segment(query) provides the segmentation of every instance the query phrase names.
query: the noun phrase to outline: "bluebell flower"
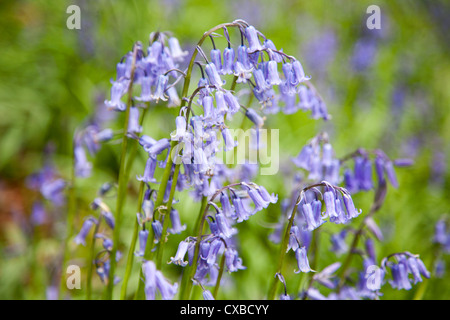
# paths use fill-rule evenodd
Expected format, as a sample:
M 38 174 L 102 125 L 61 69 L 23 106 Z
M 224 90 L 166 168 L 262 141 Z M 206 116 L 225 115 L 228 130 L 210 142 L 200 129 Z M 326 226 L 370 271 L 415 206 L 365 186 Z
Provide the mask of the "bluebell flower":
M 186 132 L 186 118 L 183 116 L 177 116 L 175 121 L 176 123 L 176 131 L 171 133 L 171 140 L 174 141 L 178 141 L 182 140 Z
M 307 256 L 306 248 L 304 247 L 299 247 L 295 252 L 295 256 L 297 261 L 298 271 L 295 270 L 294 272 L 297 273 L 301 272 L 306 273 L 313 271 L 310 267 L 309 262 Z
M 128 133 L 138 133 L 142 132 L 142 126 L 140 125 L 139 116 L 139 109 L 136 107 L 130 107 L 128 125 Z
M 37 226 L 41 225 L 47 222 L 48 217 L 45 209 L 43 205 L 40 201 L 35 201 L 33 204 L 30 219 L 32 225 Z
M 355 218 L 360 215 L 362 211 L 357 211 L 354 205 L 353 201 L 351 197 L 347 192 L 343 192 L 342 195 L 343 201 L 348 214 L 349 218 Z
M 318 273 L 314 274 L 313 279 L 322 285 L 326 287 L 331 289 L 335 289 L 336 287 L 336 282 L 332 281 L 332 278 L 335 277 L 334 273 L 340 268 L 341 264 L 340 262 L 336 262 L 326 267 Z
M 236 61 L 234 65 L 234 76 L 238 77 L 236 81 L 236 83 L 247 83 L 247 79 L 248 81 L 252 76 L 253 67 L 246 68 L 243 63 L 239 62 L 241 61 Z
M 171 56 L 174 61 L 183 61 L 184 59 L 189 53 L 188 51 L 184 51 L 182 50 L 180 45 L 178 39 L 174 37 L 172 37 L 168 39 L 168 46 L 169 44 L 170 52 Z
M 234 72 L 234 68 L 235 52 L 233 48 L 228 48 L 228 47 L 224 49 L 223 55 L 223 59 L 222 74 L 233 74 Z
M 179 214 L 177 210 L 173 208 L 172 208 L 170 212 L 170 219 L 172 226 L 173 227 L 169 229 L 169 232 L 173 234 L 179 234 L 183 231 L 186 230 L 186 225 L 184 224 L 183 226 L 181 223 Z
M 210 248 L 206 261 L 208 265 L 212 266 L 216 263 L 217 257 L 217 256 L 222 249 L 224 245 L 222 240 L 218 238 L 214 238 L 211 242 Z
M 216 88 L 218 88 L 225 84 L 225 81 L 222 80 L 214 63 L 208 63 L 205 68 L 205 71 L 208 77 L 210 84 L 216 86 Z
M 128 82 L 126 81 L 122 82 L 120 81 L 116 81 L 112 83 L 111 94 L 111 100 L 105 100 L 105 105 L 110 109 L 118 111 L 125 111 L 126 107 L 126 104 L 122 101 L 121 100 L 122 97 L 126 92 L 128 88 Z
M 175 256 L 170 258 L 170 262 L 168 263 L 173 263 L 177 265 L 179 265 L 183 267 L 187 265 L 189 263 L 186 261 L 184 261 L 184 258 L 188 250 L 189 246 L 189 242 L 185 240 L 180 242 L 176 253 Z
M 163 138 L 157 141 L 157 142 L 149 147 L 147 151 L 148 152 L 150 156 L 156 156 L 160 154 L 165 150 L 170 148 L 170 143 L 169 139 L 165 138 Z
M 214 112 L 213 99 L 211 96 L 207 96 L 202 99 L 202 104 L 204 115 L 204 119 L 207 120 L 212 120 L 214 116 Z
M 243 222 L 241 221 L 247 220 L 251 216 L 251 212 L 248 212 L 244 207 L 240 198 L 238 197 L 232 197 L 233 206 L 234 206 L 238 223 Z
M 103 210 L 102 208 L 101 213 L 101 214 L 108 226 L 112 229 L 114 229 L 115 225 L 115 222 L 113 214 L 108 210 Z
M 313 200 L 313 205 L 310 203 L 303 203 L 301 207 L 301 211 L 305 220 L 305 224 L 304 228 L 309 231 L 316 229 L 325 222 L 325 221 L 320 214 L 320 207 L 319 205 L 320 201 Z
M 295 60 L 292 64 L 292 69 L 294 77 L 292 79 L 293 83 L 291 84 L 298 84 L 302 82 L 306 81 L 310 79 L 310 77 L 305 76 L 302 65 L 301 64 L 298 60 Z
M 391 286 L 396 289 L 401 289 L 410 290 L 412 287 L 409 281 L 407 271 L 405 264 L 401 263 L 397 264 L 391 264 L 390 267 L 392 275 L 392 279 L 390 282 Z
M 253 68 L 252 64 L 250 62 L 248 52 L 248 48 L 244 45 L 242 45 L 238 47 L 237 54 L 237 59 L 235 67 L 235 72 L 237 71 L 236 68 L 237 64 L 239 63 L 243 69 L 247 70 L 250 72 Z
M 231 116 L 232 115 L 239 111 L 240 107 L 239 101 L 238 100 L 230 91 L 226 91 L 224 94 L 224 98 L 227 106 L 228 106 L 228 112 Z
M 394 188 L 398 188 L 399 185 L 397 179 L 393 165 L 393 162 L 391 161 L 387 161 L 384 167 L 389 181 Z
M 280 63 L 284 60 L 283 59 L 282 55 L 276 52 L 272 52 L 274 51 L 278 51 L 276 48 L 272 40 L 268 39 L 265 39 L 264 44 L 264 48 L 269 49 L 269 54 L 271 58 L 272 59 L 278 63 Z M 282 50 L 278 50 L 281 52 L 282 52 Z
M 40 191 L 43 196 L 54 204 L 58 206 L 63 204 L 65 200 L 64 194 L 63 191 L 65 188 L 67 184 L 65 180 L 59 178 L 50 181 L 46 180 L 45 179 L 40 187 Z
M 264 118 L 259 115 L 256 111 L 250 108 L 248 108 L 245 113 L 246 116 L 251 122 L 255 124 L 256 128 L 261 128 L 264 124 Z
M 139 243 L 139 251 L 137 252 L 136 253 L 137 256 L 144 256 L 145 252 L 146 245 L 149 233 L 149 231 L 147 230 L 140 230 L 138 235 Z
M 218 49 L 212 49 L 210 53 L 211 60 L 214 65 L 215 65 L 216 69 L 219 74 L 223 74 L 222 71 L 222 66 L 221 51 Z
M 215 300 L 213 296 L 209 290 L 203 290 L 202 295 L 205 301 L 206 300 Z
M 155 183 L 157 182 L 155 178 L 154 177 L 154 173 L 156 169 L 157 161 L 156 157 L 154 156 L 149 156 L 146 162 L 146 167 L 145 165 L 144 173 L 142 176 L 138 176 L 136 177 L 138 181 L 142 181 L 146 183 Z
M 151 89 L 154 79 L 152 77 L 148 76 L 145 76 L 141 78 L 141 93 L 140 97 L 136 97 L 136 100 L 141 101 L 149 102 L 153 99 L 153 95 Z
M 442 245 L 446 245 L 448 242 L 449 236 L 447 231 L 447 227 L 445 219 L 440 219 L 435 225 L 435 230 L 434 235 L 433 242 Z
M 228 271 L 231 272 L 235 272 L 239 270 L 245 269 L 247 268 L 242 265 L 242 259 L 238 257 L 238 253 L 235 249 L 229 248 L 228 247 L 225 251 L 225 263 Z
M 330 239 L 331 240 L 332 246 L 330 250 L 334 252 L 335 254 L 339 256 L 347 252 L 348 250 L 348 246 L 345 240 L 347 235 L 347 229 L 346 231 L 345 229 L 340 232 L 336 234 L 333 234 Z
M 155 239 L 155 243 L 157 243 L 161 240 L 163 227 L 162 226 L 161 222 L 158 220 L 154 220 L 156 221 L 152 221 L 152 223 L 151 223 L 154 234 Z
M 247 48 L 247 53 L 254 53 L 254 52 L 263 50 L 263 48 L 258 38 L 258 32 L 253 26 L 249 26 L 245 28 L 245 35 L 247 39 L 249 46 L 248 50 Z
M 178 283 L 170 284 L 168 281 L 159 270 L 156 269 L 154 262 L 150 261 L 145 261 L 142 266 L 142 271 L 145 278 L 145 286 L 144 290 L 146 295 L 146 300 L 153 300 L 156 298 L 156 294 L 157 290 L 159 291 L 163 300 L 171 300 L 175 295 L 177 291 L 178 287 Z
M 181 100 L 179 96 L 175 87 L 172 86 L 165 90 L 168 97 L 168 105 L 166 105 L 170 108 L 172 107 L 176 107 L 180 106 L 181 102 Z
M 168 81 L 168 76 L 162 74 L 160 75 L 159 75 L 156 83 L 156 87 L 152 97 L 157 102 L 159 102 L 159 100 L 167 101 L 167 97 L 165 93 Z
M 91 175 L 92 167 L 92 163 L 87 160 L 86 153 L 83 147 L 81 146 L 75 146 L 74 151 L 74 157 L 75 175 L 79 177 L 88 177 Z
M 74 240 L 76 244 L 81 244 L 85 246 L 86 244 L 86 238 L 88 234 L 92 227 L 98 223 L 96 219 L 89 217 L 84 222 L 77 236 L 76 236 Z

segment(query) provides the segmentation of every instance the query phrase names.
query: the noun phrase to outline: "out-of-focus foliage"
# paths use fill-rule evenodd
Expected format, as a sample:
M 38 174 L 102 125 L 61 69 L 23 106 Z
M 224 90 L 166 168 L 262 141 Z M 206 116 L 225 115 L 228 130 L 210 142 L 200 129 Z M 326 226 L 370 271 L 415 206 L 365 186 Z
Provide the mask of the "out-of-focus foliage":
M 190 53 L 205 30 L 215 25 L 241 18 L 260 29 L 287 53 L 298 57 L 326 102 L 332 117 L 332 122 L 314 121 L 303 113 L 268 118 L 267 126 L 280 129 L 280 152 L 284 157 L 279 175 L 260 177 L 260 182 L 279 192 L 280 197 L 287 196 L 294 172 L 288 158 L 297 154 L 303 145 L 321 129 L 328 132 L 339 157 L 360 148 L 381 148 L 393 158 L 412 157 L 415 162 L 414 167 L 398 170 L 400 189 L 389 188 L 386 202 L 375 218 L 385 233 L 385 241 L 377 246 L 379 259 L 393 252 L 407 250 L 420 254 L 425 263 L 431 263 L 434 225 L 441 215 L 450 212 L 448 161 L 450 154 L 450 117 L 449 113 L 450 89 L 449 23 L 450 5 L 445 1 L 378 1 L 382 17 L 381 31 L 366 29 L 367 9 L 372 1 L 324 1 L 183 1 L 179 0 L 141 1 L 68 1 L 0 1 L 0 299 L 45 298 L 45 288 L 54 282 L 64 225 L 65 210 L 59 208 L 52 213 L 55 222 L 33 229 L 29 222 L 32 201 L 37 196 L 26 187 L 26 177 L 42 167 L 44 159 L 43 152 L 51 142 L 54 162 L 64 179 L 70 176 L 71 142 L 75 129 L 109 96 L 110 80 L 115 74 L 115 65 L 137 40 L 146 43 L 152 30 L 171 31 Z M 242 226 L 240 250 L 247 269 L 236 274 L 232 290 L 224 290 L 222 298 L 234 298 L 233 292 L 239 292 L 241 299 L 264 298 L 279 248 L 268 241 L 266 225 L 278 220 L 279 203 Z M 81 214 L 76 221 L 78 229 L 84 216 L 88 214 L 93 195 L 103 182 L 115 180 L 120 147 L 112 141 L 104 146 L 94 163 L 95 176 L 77 183 Z M 174 127 L 175 110 L 154 108 L 147 118 L 144 129 L 156 138 L 166 137 Z M 450 269 L 441 279 L 429 279 L 424 299 L 450 299 Z M 81 30 L 68 30 L 66 9 L 71 3 L 81 7 Z M 383 299 L 411 299 L 416 291 L 398 291 L 385 286 Z M 136 205 L 128 200 L 123 239 L 130 235 Z M 198 208 L 186 198 L 187 204 L 180 213 L 185 221 L 194 220 Z M 354 200 L 363 211 L 368 211 L 373 194 L 356 195 Z M 323 268 L 337 258 L 325 249 L 317 264 Z M 290 290 L 298 285 L 299 274 L 285 275 Z M 140 174 L 144 165 L 143 156 L 132 174 Z M 358 61 L 358 53 L 363 49 L 370 61 Z M 328 245 L 329 233 L 321 232 L 321 244 Z M 72 251 L 82 258 L 85 249 L 72 246 Z M 176 240 L 166 251 L 169 258 L 176 250 Z M 138 273 L 136 268 L 130 286 L 136 285 Z M 166 270 L 175 272 L 175 266 L 169 265 Z M 101 288 L 101 283 L 96 279 L 93 286 Z

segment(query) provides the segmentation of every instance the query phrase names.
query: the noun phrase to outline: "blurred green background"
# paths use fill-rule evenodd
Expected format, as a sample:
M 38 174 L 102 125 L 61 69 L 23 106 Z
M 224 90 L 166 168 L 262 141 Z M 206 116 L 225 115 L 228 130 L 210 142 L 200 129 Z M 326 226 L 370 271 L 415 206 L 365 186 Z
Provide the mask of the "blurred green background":
M 37 195 L 26 188 L 26 178 L 41 168 L 44 162 L 43 150 L 51 143 L 55 151 L 52 158 L 62 177 L 70 177 L 71 145 L 74 131 L 109 95 L 110 79 L 115 77 L 115 65 L 137 40 L 146 44 L 151 31 L 171 31 L 190 52 L 205 31 L 218 24 L 241 18 L 255 26 L 285 52 L 298 58 L 327 104 L 332 120 L 326 123 L 309 119 L 309 115 L 301 112 L 287 116 L 282 114 L 266 119 L 267 127 L 280 129 L 280 145 L 282 168 L 277 176 L 260 177 L 255 181 L 278 193 L 281 199 L 289 193 L 295 171 L 288 158 L 298 153 L 303 145 L 321 130 L 326 130 L 339 157 L 361 147 L 369 149 L 382 148 L 390 158 L 414 158 L 414 167 L 397 170 L 401 188 L 390 188 L 384 205 L 374 218 L 386 234 L 384 242 L 376 244 L 378 260 L 388 254 L 405 250 L 419 254 L 428 267 L 432 260 L 432 240 L 435 222 L 450 209 L 448 164 L 450 145 L 450 119 L 448 103 L 450 99 L 450 3 L 446 1 L 268 1 L 183 1 L 179 0 L 153 1 L 64 1 L 0 1 L 0 299 L 44 299 L 47 286 L 55 283 L 64 228 L 65 208 L 52 209 L 52 221 L 32 231 L 28 220 L 32 204 Z M 278 220 L 280 207 L 278 203 L 240 226 L 240 253 L 247 270 L 238 272 L 219 297 L 246 299 L 264 299 L 275 267 L 279 247 L 266 240 L 270 230 L 263 226 Z M 103 182 L 116 180 L 120 146 L 114 142 L 105 144 L 94 161 L 94 176 L 77 181 L 77 196 L 80 206 L 76 223 L 77 231 L 85 214 L 90 214 L 88 205 Z M 166 137 L 174 127 L 175 109 L 153 108 L 146 120 L 144 132 L 158 138 Z M 450 299 L 450 273 L 448 269 L 442 278 L 428 280 L 424 299 Z M 336 256 L 327 250 L 329 233 L 340 230 L 329 225 L 321 235 L 322 250 L 318 266 L 322 268 L 336 260 Z M 81 30 L 70 30 L 66 28 L 67 6 L 75 4 L 81 8 Z M 381 30 L 366 29 L 367 7 L 373 3 L 381 8 Z M 128 244 L 135 215 L 132 195 L 127 202 L 123 243 Z M 382 299 L 411 299 L 417 289 L 398 291 L 385 284 Z M 195 219 L 199 204 L 189 202 L 187 194 L 180 198 L 187 203 L 180 211 L 184 224 Z M 72 260 L 85 268 L 88 249 L 71 246 Z M 373 193 L 355 195 L 354 202 L 364 211 L 368 212 Z M 166 251 L 167 261 L 175 252 L 178 241 L 186 237 L 187 233 L 175 237 Z M 297 287 L 300 275 L 292 273 L 286 276 L 289 291 Z M 167 265 L 164 272 L 174 279 L 179 271 L 177 266 Z M 145 158 L 143 153 L 132 174 L 142 174 Z M 137 264 L 130 283 L 130 291 L 138 284 Z M 100 293 L 102 285 L 96 276 L 93 287 Z M 72 294 L 74 298 L 84 298 L 83 289 Z M 123 260 L 118 271 L 123 273 Z M 361 50 L 367 59 L 360 59 Z M 137 192 L 134 184 L 130 192 Z

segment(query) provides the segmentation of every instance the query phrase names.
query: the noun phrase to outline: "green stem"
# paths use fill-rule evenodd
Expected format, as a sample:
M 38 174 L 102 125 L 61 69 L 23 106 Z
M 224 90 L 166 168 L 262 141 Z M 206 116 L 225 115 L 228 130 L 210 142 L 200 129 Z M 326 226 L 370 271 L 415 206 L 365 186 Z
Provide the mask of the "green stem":
M 95 245 L 96 235 L 98 232 L 101 220 L 102 219 L 98 219 L 95 228 L 92 238 L 91 243 L 89 262 L 88 270 L 87 275 L 86 296 L 86 300 L 91 300 L 92 290 L 92 280 L 93 268 L 95 256 Z
M 292 211 L 283 239 L 281 244 L 279 257 L 278 264 L 275 274 L 280 273 L 282 273 L 282 270 L 285 257 L 288 246 L 289 240 L 290 231 L 292 227 L 299 203 L 298 199 Z M 275 276 L 270 287 L 268 295 L 268 300 L 274 300 L 276 294 L 278 282 L 279 282 L 276 276 Z
M 364 228 L 368 219 L 378 210 L 373 204 L 368 214 L 364 218 L 359 227 L 355 233 L 349 250 L 340 270 L 340 280 L 337 288 L 339 293 L 340 289 L 341 290 L 345 283 L 354 253 L 357 246 L 360 238 L 363 233 Z
M 73 139 L 72 150 L 72 162 L 73 160 L 71 171 L 71 181 L 69 189 L 69 195 L 67 220 L 66 231 L 66 236 L 64 240 L 63 247 L 63 259 L 61 267 L 61 280 L 59 294 L 59 299 L 62 299 L 63 295 L 66 290 L 66 275 L 65 270 L 67 262 L 69 258 L 69 246 L 68 244 L 72 234 L 76 210 L 76 206 L 75 179 L 75 162 L 74 148 L 75 142 Z
M 220 284 L 224 270 L 225 262 L 225 254 L 223 254 L 220 262 L 220 266 L 219 273 L 217 278 L 216 283 L 213 294 L 214 299 L 217 299 L 218 289 L 219 291 Z
M 123 131 L 122 149 L 121 154 L 118 181 L 118 191 L 116 205 L 115 227 L 113 233 L 113 246 L 110 257 L 110 267 L 108 283 L 106 288 L 105 297 L 107 300 L 111 300 L 113 294 L 115 270 L 117 264 L 116 259 L 116 255 L 120 240 L 120 235 L 122 220 L 122 213 L 123 207 L 126 197 L 128 181 L 129 176 L 126 176 L 125 165 L 126 156 L 128 143 L 128 139 L 127 135 L 129 118 L 132 101 L 132 94 L 133 82 L 136 65 L 137 46 L 136 45 L 133 51 L 132 62 L 130 77 L 130 83 L 128 89 L 128 99 L 125 113 L 125 117 Z
M 134 259 L 134 255 L 139 229 L 139 224 L 136 218 L 133 233 L 128 253 L 126 268 L 124 277 L 121 289 L 120 299 L 122 300 L 126 299 L 127 288 L 132 269 Z M 138 206 L 137 213 L 141 210 L 142 201 L 144 190 L 145 182 L 141 181 L 139 191 L 138 202 Z
M 194 279 L 196 269 L 200 246 L 201 239 L 203 232 L 205 219 L 211 202 L 223 191 L 233 187 L 242 185 L 242 183 L 234 183 L 217 190 L 212 196 L 208 203 L 207 197 L 202 197 L 202 205 L 200 211 L 199 217 L 197 220 L 197 239 L 195 247 L 194 256 L 192 265 L 186 268 L 183 274 L 182 287 L 180 293 L 180 298 L 187 301 L 190 297 L 193 282 L 189 280 Z
M 166 235 L 170 219 L 170 214 L 173 200 L 175 191 L 180 168 L 178 163 L 175 167 L 172 182 L 171 188 L 167 205 L 166 204 L 167 209 L 165 211 L 162 234 L 161 239 L 159 246 L 157 250 L 156 266 L 159 271 L 161 269 L 162 261 L 163 254 L 166 241 Z
M 192 270 L 193 268 L 195 273 L 195 270 L 196 262 L 195 264 L 195 258 L 194 259 L 193 265 L 185 267 L 182 277 L 181 283 L 180 294 L 180 298 L 184 300 L 190 299 L 189 298 L 190 292 L 192 285 L 190 281 L 191 278 L 193 273 Z M 199 230 L 202 217 L 204 211 L 207 205 L 208 199 L 205 195 L 204 197 L 203 195 L 200 208 L 195 225 L 194 230 Z M 198 253 L 196 250 L 194 253 L 194 258 Z
M 132 239 L 131 241 L 127 259 L 127 263 L 124 277 L 121 290 L 120 299 L 123 300 L 126 298 L 127 287 L 133 264 L 134 260 L 134 253 L 139 230 L 139 225 L 136 219 L 135 222 Z M 129 159 L 126 166 L 126 177 L 130 176 L 132 166 L 138 150 L 138 141 L 136 140 L 132 145 L 129 156 Z M 138 204 L 137 212 L 140 212 L 142 203 L 142 198 L 143 196 L 145 183 L 141 182 L 139 187 Z M 147 111 L 150 107 L 150 103 L 148 102 L 146 103 L 147 107 L 143 111 L 142 116 L 140 120 L 140 125 L 142 126 Z

